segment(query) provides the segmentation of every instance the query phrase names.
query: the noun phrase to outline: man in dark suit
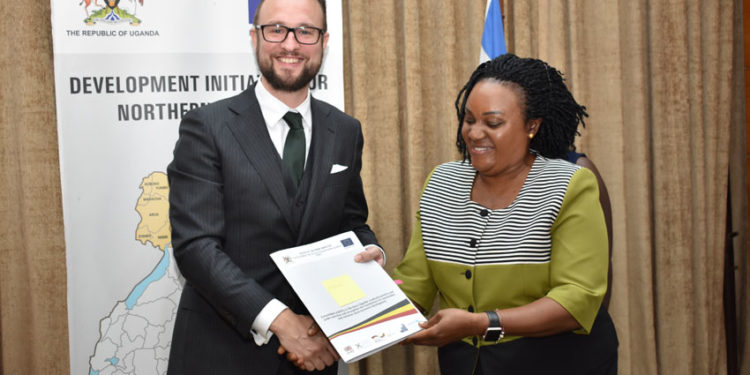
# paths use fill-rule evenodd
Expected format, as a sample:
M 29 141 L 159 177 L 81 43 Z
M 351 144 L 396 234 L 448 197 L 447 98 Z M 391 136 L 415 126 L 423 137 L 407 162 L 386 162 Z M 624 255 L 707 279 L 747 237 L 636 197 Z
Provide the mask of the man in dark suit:
M 360 175 L 363 138 L 359 122 L 328 104 L 311 97 L 307 87 L 320 68 L 327 39 L 324 0 L 265 0 L 258 5 L 251 34 L 262 79 L 252 87 L 238 95 L 186 113 L 180 125 L 180 134 L 168 172 L 170 186 L 170 215 L 176 260 L 186 280 L 175 323 L 168 372 L 173 374 L 293 374 L 301 371 L 277 352 L 280 346 L 304 368 L 335 374 L 338 356 L 324 335 L 315 326 L 303 304 L 268 256 L 273 251 L 316 241 L 349 230 L 354 231 L 362 243 L 372 245 L 358 258 L 375 259 L 382 265 L 385 257 L 366 221 L 368 212 Z

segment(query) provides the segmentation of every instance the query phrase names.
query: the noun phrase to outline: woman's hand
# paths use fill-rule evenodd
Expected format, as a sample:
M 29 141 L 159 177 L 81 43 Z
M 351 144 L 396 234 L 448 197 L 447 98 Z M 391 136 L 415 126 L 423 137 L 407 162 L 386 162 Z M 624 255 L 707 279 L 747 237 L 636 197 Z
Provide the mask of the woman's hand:
M 424 330 L 413 335 L 406 339 L 405 342 L 419 345 L 442 346 L 452 342 L 457 341 L 465 337 L 473 336 L 483 334 L 489 324 L 489 319 L 485 313 L 471 313 L 464 310 L 453 308 L 441 310 L 426 322 L 419 324 Z

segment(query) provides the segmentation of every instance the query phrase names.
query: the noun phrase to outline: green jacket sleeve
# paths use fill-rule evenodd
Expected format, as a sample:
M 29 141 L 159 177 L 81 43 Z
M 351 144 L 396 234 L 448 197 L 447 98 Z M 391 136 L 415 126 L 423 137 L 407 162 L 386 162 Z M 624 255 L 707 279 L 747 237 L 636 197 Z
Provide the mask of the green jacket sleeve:
M 565 308 L 578 322 L 585 333 L 589 334 L 606 290 L 608 266 L 608 240 L 604 217 L 599 201 L 599 193 L 596 178 L 590 170 L 581 168 L 572 176 L 556 220 L 551 229 L 552 243 L 550 273 L 551 288 L 547 295 Z

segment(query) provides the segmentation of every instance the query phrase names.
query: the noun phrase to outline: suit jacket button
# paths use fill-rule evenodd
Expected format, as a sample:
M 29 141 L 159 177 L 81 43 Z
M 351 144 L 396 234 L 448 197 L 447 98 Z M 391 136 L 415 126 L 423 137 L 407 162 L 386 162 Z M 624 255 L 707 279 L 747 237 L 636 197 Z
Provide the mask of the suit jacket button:
M 466 270 L 465 272 L 465 276 L 467 279 L 471 279 L 472 273 L 470 270 Z

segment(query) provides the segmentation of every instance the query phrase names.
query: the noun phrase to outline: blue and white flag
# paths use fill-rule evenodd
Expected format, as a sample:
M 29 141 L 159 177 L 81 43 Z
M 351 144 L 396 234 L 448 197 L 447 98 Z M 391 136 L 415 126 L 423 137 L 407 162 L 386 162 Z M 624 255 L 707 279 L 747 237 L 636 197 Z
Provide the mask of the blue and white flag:
M 500 4 L 500 0 L 487 0 L 486 13 L 484 28 L 482 38 L 480 56 L 480 63 L 487 61 L 507 52 L 506 47 L 502 16 Z

